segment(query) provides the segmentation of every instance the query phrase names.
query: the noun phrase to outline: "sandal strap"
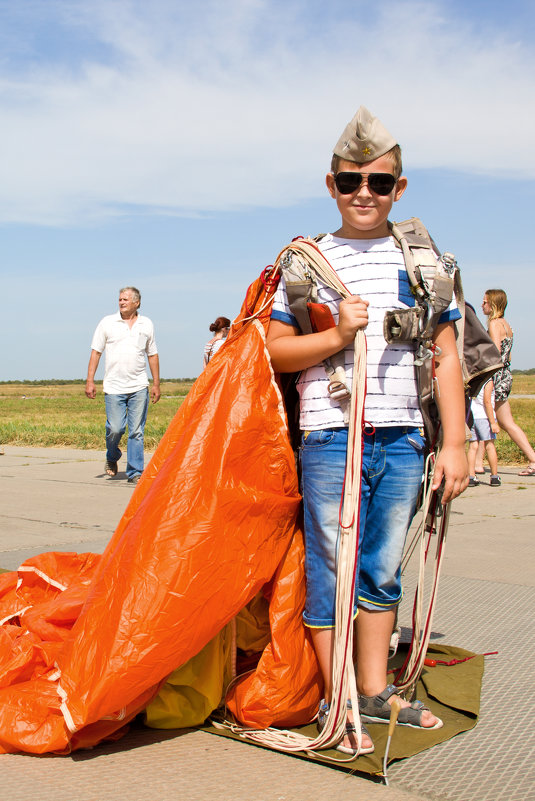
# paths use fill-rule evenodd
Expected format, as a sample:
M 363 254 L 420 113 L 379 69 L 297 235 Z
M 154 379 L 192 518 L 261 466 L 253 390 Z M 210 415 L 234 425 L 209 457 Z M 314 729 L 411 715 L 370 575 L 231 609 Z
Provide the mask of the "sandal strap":
M 388 720 L 391 713 L 391 706 L 387 701 L 397 692 L 397 688 L 393 685 L 388 685 L 383 692 L 373 696 L 360 696 L 359 701 L 360 713 L 375 719 Z M 417 726 L 421 726 L 422 712 L 431 710 L 421 701 L 415 699 L 410 705 L 399 710 L 398 717 L 398 722 Z
M 429 708 L 423 702 L 415 701 L 408 707 L 403 708 L 399 711 L 398 720 L 401 723 L 406 723 L 421 727 L 421 719 L 424 711 L 430 711 Z
M 374 696 L 359 695 L 359 708 L 361 713 L 372 714 L 385 710 L 389 712 L 390 705 L 388 704 L 388 700 L 397 693 L 397 688 L 393 685 L 388 685 L 382 692 Z
M 354 723 L 346 723 L 346 734 L 356 733 L 356 728 Z M 365 724 L 361 720 L 361 733 L 371 739 L 369 731 Z

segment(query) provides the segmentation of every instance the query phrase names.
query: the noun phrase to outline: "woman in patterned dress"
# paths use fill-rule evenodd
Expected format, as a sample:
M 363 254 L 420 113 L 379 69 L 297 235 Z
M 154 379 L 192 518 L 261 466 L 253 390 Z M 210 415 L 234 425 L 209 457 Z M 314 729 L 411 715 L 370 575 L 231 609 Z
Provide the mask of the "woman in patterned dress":
M 485 292 L 482 305 L 483 312 L 488 318 L 488 330 L 492 339 L 500 351 L 504 367 L 496 372 L 493 378 L 495 391 L 495 409 L 496 417 L 500 427 L 504 430 L 520 449 L 528 460 L 529 465 L 518 473 L 522 476 L 535 476 L 535 451 L 532 447 L 525 433 L 514 420 L 508 398 L 511 391 L 513 378 L 510 366 L 510 358 L 513 342 L 513 330 L 505 319 L 504 314 L 507 303 L 507 296 L 504 290 L 498 289 L 490 289 Z

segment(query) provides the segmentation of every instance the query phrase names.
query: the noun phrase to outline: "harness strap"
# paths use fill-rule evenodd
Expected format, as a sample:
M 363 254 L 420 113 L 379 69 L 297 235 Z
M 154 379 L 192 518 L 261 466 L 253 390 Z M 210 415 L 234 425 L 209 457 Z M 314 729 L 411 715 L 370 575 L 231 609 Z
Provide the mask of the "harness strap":
M 350 297 L 349 292 L 319 248 L 314 239 L 298 237 L 280 253 L 276 263 L 280 262 L 281 269 L 284 275 L 289 306 L 297 321 L 300 329 L 305 334 L 313 332 L 308 305 L 317 303 L 317 278 L 340 295 L 340 286 L 346 294 L 342 297 Z M 324 360 L 323 364 L 329 381 L 329 396 L 341 405 L 344 413 L 344 422 L 348 425 L 350 389 L 346 381 L 345 368 L 345 354 L 343 349 Z
M 337 744 L 345 734 L 347 718 L 347 699 L 351 699 L 358 746 L 360 750 L 362 740 L 355 672 L 353 662 L 353 606 L 357 564 L 362 463 L 362 435 L 366 379 L 366 341 L 363 331 L 358 330 L 354 342 L 354 362 L 348 432 L 348 447 L 344 485 L 339 524 L 341 532 L 337 563 L 336 604 L 332 672 L 332 694 L 330 707 L 325 726 L 315 739 L 293 732 L 270 728 L 260 731 L 252 731 L 230 724 L 231 728 L 243 737 L 282 751 L 291 752 L 305 751 L 313 757 L 316 750 L 329 748 Z M 295 251 L 301 258 L 311 262 L 325 283 L 344 298 L 352 295 L 312 240 L 297 240 L 279 254 L 275 263 L 276 268 L 288 249 Z M 350 756 L 346 761 L 353 761 L 357 756 Z
M 413 605 L 412 628 L 412 636 L 408 654 L 404 663 L 397 673 L 394 682 L 400 693 L 409 699 L 413 696 L 416 685 L 423 669 L 431 634 L 432 624 L 437 598 L 439 580 L 445 549 L 445 544 L 449 521 L 451 503 L 441 506 L 437 493 L 431 490 L 433 478 L 436 454 L 431 452 L 427 459 L 424 477 L 424 497 L 420 514 L 420 523 L 409 546 L 406 550 L 402 565 L 403 573 L 419 542 L 419 568 L 417 585 Z M 436 534 L 436 541 L 431 570 L 431 586 L 427 607 L 424 612 L 424 590 L 427 566 L 434 534 Z

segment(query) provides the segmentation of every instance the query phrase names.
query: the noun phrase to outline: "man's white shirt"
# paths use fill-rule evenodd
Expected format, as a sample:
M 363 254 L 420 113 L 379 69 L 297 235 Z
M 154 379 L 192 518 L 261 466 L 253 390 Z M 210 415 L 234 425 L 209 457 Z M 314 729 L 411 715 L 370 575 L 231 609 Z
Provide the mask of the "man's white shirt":
M 102 391 L 107 394 L 122 394 L 136 392 L 148 386 L 145 357 L 158 354 L 152 321 L 147 317 L 138 314 L 131 328 L 121 317 L 119 310 L 115 314 L 104 317 L 97 325 L 90 348 L 101 353 L 105 351 L 105 372 Z

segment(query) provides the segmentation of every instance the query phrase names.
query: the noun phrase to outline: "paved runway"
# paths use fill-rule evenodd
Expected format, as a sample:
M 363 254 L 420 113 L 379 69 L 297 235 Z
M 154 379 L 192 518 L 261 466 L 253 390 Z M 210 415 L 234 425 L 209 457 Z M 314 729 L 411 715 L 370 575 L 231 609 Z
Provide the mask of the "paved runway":
M 491 801 L 522 801 L 535 798 L 534 736 L 531 703 L 534 682 L 530 671 L 534 649 L 535 478 L 517 477 L 518 468 L 502 468 L 503 487 L 494 489 L 484 483 L 466 491 L 453 508 L 439 600 L 433 628 L 436 640 L 478 652 L 499 651 L 497 656 L 487 658 L 483 687 L 481 717 L 476 728 L 413 758 L 393 764 L 389 769 L 390 787 L 304 760 L 200 732 L 157 732 L 135 726 L 124 739 L 67 757 L 15 755 L 0 756 L 0 790 L 4 801 L 74 801 L 105 801 L 115 799 L 162 801 L 181 799 L 196 801 L 308 801 L 331 798 L 341 801 L 348 799 Z M 0 568 L 15 570 L 24 559 L 47 550 L 103 551 L 133 490 L 122 473 L 112 480 L 103 474 L 104 455 L 99 451 L 5 447 L 0 460 Z M 408 604 L 401 612 L 401 625 L 409 625 Z M 410 568 L 405 581 L 410 590 L 415 578 Z

